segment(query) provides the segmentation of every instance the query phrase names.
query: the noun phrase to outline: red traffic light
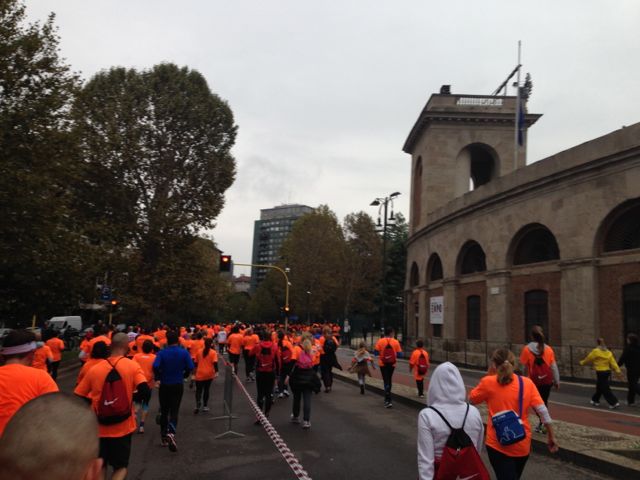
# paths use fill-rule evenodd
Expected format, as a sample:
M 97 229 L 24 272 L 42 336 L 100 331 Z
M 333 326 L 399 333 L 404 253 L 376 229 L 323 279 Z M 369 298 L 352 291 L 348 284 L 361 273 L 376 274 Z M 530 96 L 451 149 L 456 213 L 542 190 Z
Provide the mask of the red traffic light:
M 221 255 L 220 258 L 220 271 L 223 272 L 230 272 L 231 270 L 231 263 L 232 265 L 231 256 L 229 255 Z
M 118 300 L 114 299 L 113 298 L 110 302 L 112 306 L 116 306 L 118 304 Z
M 290 310 L 290 308 L 288 305 L 284 307 L 284 311 L 287 312 L 291 311 Z

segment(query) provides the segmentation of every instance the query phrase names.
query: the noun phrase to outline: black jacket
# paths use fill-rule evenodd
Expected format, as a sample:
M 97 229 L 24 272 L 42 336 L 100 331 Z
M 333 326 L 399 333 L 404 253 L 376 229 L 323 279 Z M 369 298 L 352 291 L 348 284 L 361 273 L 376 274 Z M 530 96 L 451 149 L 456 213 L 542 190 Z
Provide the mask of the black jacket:
M 319 393 L 321 389 L 321 382 L 316 372 L 312 368 L 306 369 L 300 368 L 296 365 L 291 373 L 289 384 L 293 390 L 301 390 L 310 389 L 316 393 Z
M 627 345 L 624 349 L 622 354 L 618 362 L 619 366 L 625 365 L 627 369 L 628 374 L 633 376 L 640 375 L 640 346 L 636 345 Z

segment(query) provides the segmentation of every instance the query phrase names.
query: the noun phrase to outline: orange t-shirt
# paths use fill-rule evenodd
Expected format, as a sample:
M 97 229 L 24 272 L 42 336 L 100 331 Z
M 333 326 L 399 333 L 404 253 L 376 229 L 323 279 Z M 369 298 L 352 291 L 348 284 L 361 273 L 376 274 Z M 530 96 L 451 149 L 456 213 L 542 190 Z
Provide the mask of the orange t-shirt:
M 53 357 L 53 361 L 56 362 L 61 361 L 61 353 L 65 348 L 64 342 L 59 338 L 55 337 L 48 340 L 46 344 L 50 349 L 52 353 Z
M 394 338 L 386 337 L 382 337 L 384 338 L 379 339 L 375 346 L 375 350 L 377 350 L 379 354 L 379 366 L 385 366 L 382 360 L 383 352 L 387 344 L 389 343 L 396 353 L 401 353 L 402 349 L 399 342 Z
M 100 362 L 104 361 L 104 359 L 96 358 L 89 358 L 84 364 L 80 370 L 78 374 L 76 385 L 78 385 L 86 375 L 89 370 L 94 366 Z
M 84 351 L 84 356 L 80 357 L 81 362 L 85 362 L 89 359 L 91 351 L 90 350 L 90 340 L 85 339 L 82 340 L 82 341 L 79 348 L 83 353 Z
M 192 359 L 195 359 L 200 351 L 204 349 L 204 339 L 198 339 L 200 340 L 195 339 L 197 340 L 192 340 L 192 342 L 190 352 Z
M 292 360 L 296 360 L 299 358 L 301 351 L 302 353 L 302 348 L 297 344 L 293 346 L 292 356 Z
M 134 361 L 139 364 L 150 388 L 153 388 L 154 382 L 153 363 L 156 357 L 156 355 L 152 353 L 147 354 L 148 353 L 142 353 L 138 353 L 134 355 L 133 360 Z
M 243 335 L 239 333 L 235 333 L 230 335 L 227 340 L 227 345 L 229 353 L 236 354 L 236 355 L 242 353 Z
M 243 338 L 243 348 L 246 350 L 252 351 L 255 346 L 256 345 L 260 342 L 260 338 L 257 334 L 253 334 L 251 335 L 245 335 Z
M 311 355 L 313 360 L 313 365 L 319 365 L 320 363 L 320 357 L 322 353 L 322 347 L 319 340 L 318 339 L 314 339 L 311 351 Z
M 215 377 L 215 373 L 214 364 L 217 364 L 218 360 L 218 354 L 212 347 L 206 357 L 203 356 L 204 350 L 199 350 L 196 357 L 197 369 L 196 367 L 195 380 L 198 381 L 210 380 Z
M 89 355 L 91 354 L 93 347 L 97 342 L 102 341 L 108 346 L 110 346 L 111 342 L 110 338 L 104 335 L 100 335 L 91 339 L 89 342 Z
M 144 342 L 148 340 L 155 344 L 154 339 L 152 336 L 146 334 L 142 334 L 137 336 L 135 340 L 136 348 L 136 352 L 139 353 L 143 353 L 142 347 Z
M 31 367 L 47 371 L 47 360 L 53 361 L 53 355 L 51 350 L 46 344 L 41 347 L 36 349 L 34 355 Z
M 427 368 L 429 367 L 429 356 L 427 351 L 422 348 L 416 348 L 412 353 L 409 362 L 410 370 L 413 370 L 414 380 L 423 380 L 426 375 L 420 375 L 418 372 L 418 364 L 420 356 L 422 355 L 426 356 Z
M 115 363 L 118 362 L 116 367 L 118 372 L 122 378 L 128 397 L 131 401 L 132 416 L 122 422 L 111 425 L 107 425 L 99 424 L 99 436 L 103 438 L 108 438 L 121 437 L 130 434 L 136 430 L 136 422 L 132 397 L 135 390 L 138 385 L 147 381 L 139 364 L 127 358 L 120 356 L 109 358 L 109 362 L 105 361 L 98 364 L 89 370 L 79 385 L 75 388 L 74 393 L 80 396 L 90 398 L 92 402 L 93 409 L 97 412 L 97 405 L 100 400 L 105 379 Z
M 536 356 L 531 352 L 527 345 L 525 345 L 521 352 L 520 359 L 520 363 L 527 368 L 527 371 L 530 377 L 531 369 L 535 360 Z M 543 360 L 549 367 L 556 362 L 555 355 L 553 350 L 549 345 L 545 345 L 542 355 Z
M 167 331 L 163 329 L 160 329 L 155 332 L 154 333 L 154 337 L 159 341 L 166 339 L 166 335 Z
M 523 399 L 522 420 L 526 434 L 526 438 L 517 443 L 506 446 L 499 444 L 491 419 L 496 413 L 508 410 L 512 410 L 519 415 L 519 383 L 515 374 L 513 377 L 513 381 L 506 385 L 499 384 L 496 375 L 487 375 L 481 379 L 479 384 L 470 392 L 470 403 L 475 404 L 486 402 L 488 407 L 488 417 L 486 433 L 486 445 L 511 457 L 521 457 L 529 455 L 531 443 L 531 431 L 527 413 L 530 408 L 544 404 L 536 387 L 530 379 L 523 377 Z
M 0 367 L 0 438 L 6 426 L 6 425 L 19 408 L 32 399 L 44 394 L 58 391 L 58 387 L 49 374 L 44 371 L 20 364 L 11 364 Z

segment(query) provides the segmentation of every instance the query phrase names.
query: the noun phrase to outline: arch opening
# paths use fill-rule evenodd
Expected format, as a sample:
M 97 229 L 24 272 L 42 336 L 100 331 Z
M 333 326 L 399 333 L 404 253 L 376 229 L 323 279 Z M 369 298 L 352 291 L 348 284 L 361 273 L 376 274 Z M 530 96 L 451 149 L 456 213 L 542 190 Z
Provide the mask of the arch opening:
M 409 284 L 411 288 L 415 287 L 419 285 L 419 272 L 417 264 L 414 262 L 412 265 L 410 275 L 410 280 Z
M 481 246 L 476 241 L 468 241 L 462 248 L 459 255 L 458 268 L 459 274 L 463 275 L 486 271 L 486 259 L 485 254 Z
M 555 237 L 551 231 L 543 225 L 539 224 L 532 224 L 524 227 L 514 237 L 512 245 L 512 265 L 521 265 L 537 263 L 561 259 L 558 245 Z
M 487 148 L 478 144 L 467 146 L 470 158 L 470 189 L 473 190 L 489 182 L 496 177 L 496 163 L 493 155 Z
M 443 279 L 443 269 L 441 259 L 437 253 L 433 253 L 430 257 L 427 266 L 427 281 L 435 281 Z
M 611 252 L 628 250 L 640 248 L 640 199 L 637 199 L 623 204 L 612 211 L 605 220 L 605 232 L 602 243 L 602 252 Z

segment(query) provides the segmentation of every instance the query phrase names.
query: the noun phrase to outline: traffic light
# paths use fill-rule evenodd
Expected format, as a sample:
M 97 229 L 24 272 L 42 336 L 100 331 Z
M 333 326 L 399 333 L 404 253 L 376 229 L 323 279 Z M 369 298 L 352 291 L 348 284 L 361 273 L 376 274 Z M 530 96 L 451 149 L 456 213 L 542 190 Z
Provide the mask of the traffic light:
M 220 272 L 230 272 L 232 263 L 230 255 L 221 255 L 220 258 L 220 263 L 219 268 Z
M 110 303 L 112 307 L 116 308 L 115 307 L 119 304 L 119 301 L 116 299 L 111 299 Z
M 284 308 L 285 315 L 286 314 L 288 315 L 290 311 L 290 308 L 287 304 Z

